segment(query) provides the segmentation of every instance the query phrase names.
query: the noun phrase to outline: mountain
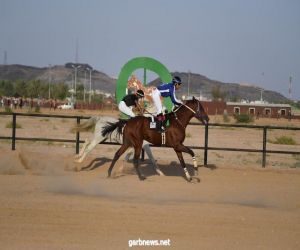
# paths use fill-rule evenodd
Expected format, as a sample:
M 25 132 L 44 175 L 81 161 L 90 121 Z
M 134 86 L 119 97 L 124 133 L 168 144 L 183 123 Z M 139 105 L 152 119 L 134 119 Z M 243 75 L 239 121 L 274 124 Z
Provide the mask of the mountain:
M 287 102 L 289 99 L 277 92 L 269 90 L 263 90 L 257 86 L 234 83 L 224 83 L 220 81 L 212 80 L 200 74 L 180 72 L 173 72 L 172 75 L 180 76 L 183 82 L 182 87 L 178 93 L 178 98 L 182 95 L 187 96 L 189 85 L 189 94 L 197 97 L 201 96 L 210 99 L 212 98 L 212 89 L 219 91 L 221 95 L 225 97 L 226 100 L 237 101 L 242 99 L 251 101 L 260 100 L 262 93 L 263 100 L 273 103 Z M 86 83 L 89 89 L 89 72 L 83 69 L 90 68 L 92 67 L 87 64 L 81 64 L 67 63 L 63 66 L 55 66 L 42 68 L 20 65 L 0 65 L 0 80 L 8 80 L 15 81 L 19 79 L 26 80 L 40 80 L 48 82 L 50 78 L 52 83 L 56 83 L 63 82 L 71 86 L 74 81 L 74 69 L 72 65 L 80 66 L 77 73 L 77 84 L 82 84 Z M 92 70 L 92 85 L 93 89 L 108 93 L 115 94 L 116 80 L 102 72 L 96 70 Z M 158 78 L 148 84 L 157 86 L 160 82 L 160 78 Z
M 193 73 L 173 72 L 172 74 L 180 77 L 183 83 L 179 93 L 183 95 L 187 95 L 188 91 L 188 84 L 189 86 L 189 94 L 197 97 L 201 96 L 205 98 L 212 99 L 212 89 L 219 89 L 220 93 L 224 96 L 226 100 L 237 101 L 242 100 L 247 100 L 251 101 L 260 100 L 262 93 L 263 100 L 268 102 L 273 103 L 287 102 L 289 99 L 277 92 L 269 90 L 265 90 L 253 85 L 240 84 L 236 83 L 226 83 L 210 79 L 202 75 Z M 156 86 L 161 83 L 159 79 L 156 79 L 150 83 Z
M 0 65 L 0 80 L 9 80 L 11 81 L 22 80 L 26 81 L 31 80 L 51 81 L 53 83 L 58 83 L 63 82 L 67 84 L 71 87 L 74 82 L 74 68 L 72 68 L 72 63 L 68 63 L 63 66 L 58 66 L 46 67 L 42 68 L 20 65 Z M 93 69 L 91 76 L 92 76 L 92 88 L 106 93 L 114 93 L 115 88 L 116 84 L 116 80 L 101 72 Z M 87 64 L 73 64 L 77 66 L 80 66 L 77 71 L 77 84 L 84 84 L 86 81 L 87 88 L 89 88 L 89 71 L 85 70 L 87 68 L 93 68 Z

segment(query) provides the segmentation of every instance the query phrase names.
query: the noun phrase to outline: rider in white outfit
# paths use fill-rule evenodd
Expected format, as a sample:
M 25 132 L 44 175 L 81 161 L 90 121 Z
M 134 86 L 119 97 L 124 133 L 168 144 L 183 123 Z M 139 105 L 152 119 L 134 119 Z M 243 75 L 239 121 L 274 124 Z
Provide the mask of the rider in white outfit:
M 163 121 L 165 120 L 164 116 L 162 112 L 162 103 L 160 97 L 170 97 L 173 104 L 177 106 L 178 106 L 182 105 L 182 101 L 178 100 L 176 97 L 175 93 L 181 86 L 182 82 L 180 77 L 177 76 L 173 77 L 173 78 L 171 83 L 165 83 L 158 86 L 152 92 L 152 96 L 155 106 L 157 110 L 157 115 L 159 127 L 158 131 L 162 133 L 164 129 L 163 126 Z
M 119 104 L 118 107 L 121 112 L 129 116 L 130 117 L 135 117 L 135 115 L 132 110 L 133 107 L 135 106 L 135 107 L 139 106 L 138 103 L 139 99 L 140 99 L 144 97 L 144 92 L 141 90 L 136 90 L 138 91 L 134 94 L 130 94 L 125 96 Z
M 152 92 L 152 97 L 157 110 L 157 113 L 158 115 L 162 113 L 162 105 L 160 97 L 170 97 L 173 104 L 179 106 L 183 103 L 182 102 L 176 98 L 175 92 L 180 88 L 182 83 L 180 77 L 176 76 L 172 79 L 172 82 L 170 83 L 164 83 L 158 86 Z

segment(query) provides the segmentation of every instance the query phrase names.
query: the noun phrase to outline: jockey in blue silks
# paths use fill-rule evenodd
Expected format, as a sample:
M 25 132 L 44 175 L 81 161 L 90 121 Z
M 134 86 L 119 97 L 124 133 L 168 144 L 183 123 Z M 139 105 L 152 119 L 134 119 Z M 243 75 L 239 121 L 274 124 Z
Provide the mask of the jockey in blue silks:
M 152 96 L 154 103 L 155 106 L 157 110 L 157 114 L 159 115 L 162 114 L 162 105 L 160 97 L 170 97 L 173 104 L 178 106 L 182 104 L 182 102 L 176 98 L 175 92 L 180 88 L 182 83 L 180 77 L 177 76 L 173 77 L 173 78 L 171 83 L 163 84 L 160 85 L 155 88 L 152 92 Z
M 173 77 L 173 78 L 171 83 L 163 84 L 160 85 L 155 88 L 152 92 L 152 96 L 154 103 L 155 106 L 157 110 L 157 116 L 159 121 L 163 121 L 164 119 L 162 112 L 163 109 L 161 99 L 160 97 L 170 97 L 173 104 L 177 106 L 181 105 L 182 103 L 181 101 L 176 98 L 176 90 L 177 90 L 181 87 L 182 81 L 181 83 L 181 78 L 177 76 Z M 162 122 L 160 122 L 160 127 L 162 126 Z M 161 132 L 161 129 L 158 130 Z

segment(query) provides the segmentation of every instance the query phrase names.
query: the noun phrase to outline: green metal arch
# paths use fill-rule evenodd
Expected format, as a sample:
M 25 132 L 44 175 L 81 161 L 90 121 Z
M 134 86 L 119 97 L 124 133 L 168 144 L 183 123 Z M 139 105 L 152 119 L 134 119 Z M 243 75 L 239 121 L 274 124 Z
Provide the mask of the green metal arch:
M 126 94 L 127 83 L 129 78 L 135 70 L 140 69 L 149 70 L 154 72 L 159 76 L 163 83 L 164 82 L 171 82 L 172 78 L 171 74 L 168 70 L 163 64 L 156 60 L 152 58 L 146 57 L 136 57 L 127 62 L 122 68 L 117 80 L 116 92 L 116 96 L 117 102 L 118 104 Z M 169 112 L 172 108 L 172 103 L 170 99 L 171 98 L 164 98 L 164 104 L 168 110 Z

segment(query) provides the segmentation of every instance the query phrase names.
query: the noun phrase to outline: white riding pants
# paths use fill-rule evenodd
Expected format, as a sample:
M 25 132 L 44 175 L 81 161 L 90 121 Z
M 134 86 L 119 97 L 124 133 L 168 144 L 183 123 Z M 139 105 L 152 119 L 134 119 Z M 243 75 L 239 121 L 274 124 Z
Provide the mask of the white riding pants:
M 160 91 L 156 88 L 152 90 L 152 98 L 157 111 L 157 115 L 158 114 L 162 113 L 163 108 L 162 105 L 160 97 L 161 97 Z
M 132 107 L 128 107 L 124 101 L 121 101 L 118 106 L 119 110 L 123 113 L 131 117 L 135 117 L 135 115 L 132 110 Z

